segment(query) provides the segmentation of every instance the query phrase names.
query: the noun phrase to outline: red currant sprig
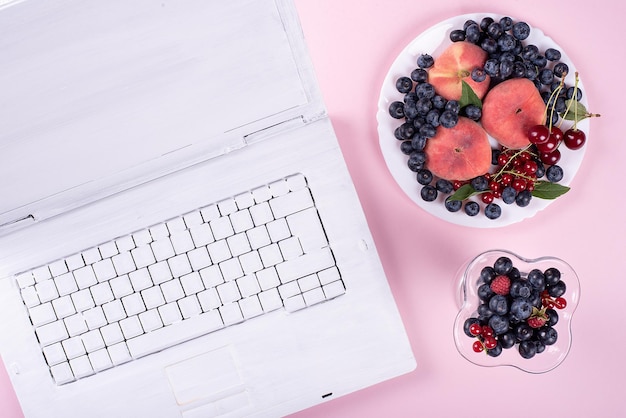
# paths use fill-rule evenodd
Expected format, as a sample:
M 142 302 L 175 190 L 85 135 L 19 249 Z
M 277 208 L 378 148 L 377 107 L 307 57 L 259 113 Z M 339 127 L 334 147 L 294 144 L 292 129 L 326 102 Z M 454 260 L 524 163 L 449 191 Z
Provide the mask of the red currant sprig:
M 542 306 L 548 308 L 552 308 L 563 309 L 567 306 L 567 302 L 565 298 L 561 297 L 553 298 L 549 295 L 547 290 L 544 290 L 541 294 Z

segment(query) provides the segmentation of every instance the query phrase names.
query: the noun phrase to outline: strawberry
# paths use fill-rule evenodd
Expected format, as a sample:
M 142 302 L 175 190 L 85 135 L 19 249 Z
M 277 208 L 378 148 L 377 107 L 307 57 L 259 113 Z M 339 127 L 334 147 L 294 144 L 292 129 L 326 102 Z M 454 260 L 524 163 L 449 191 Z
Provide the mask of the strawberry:
M 546 308 L 539 309 L 533 306 L 533 310 L 531 316 L 527 320 L 528 325 L 533 328 L 539 328 L 543 326 L 547 322 L 548 318 L 546 314 Z
M 511 283 L 509 278 L 505 275 L 497 275 L 492 281 L 490 285 L 491 290 L 495 293 L 501 295 L 507 295 L 509 292 Z

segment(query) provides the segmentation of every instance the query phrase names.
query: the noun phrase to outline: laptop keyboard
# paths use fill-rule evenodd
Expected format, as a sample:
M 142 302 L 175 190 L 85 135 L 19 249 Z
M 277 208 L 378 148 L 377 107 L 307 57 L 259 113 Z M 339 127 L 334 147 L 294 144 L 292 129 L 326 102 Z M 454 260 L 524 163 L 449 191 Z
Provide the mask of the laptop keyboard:
M 18 275 L 16 279 L 45 359 L 55 382 L 60 385 L 93 375 L 116 366 L 189 340 L 279 309 L 297 311 L 343 294 L 345 289 L 305 177 L 297 174 L 234 196 L 148 228 L 121 237 Z

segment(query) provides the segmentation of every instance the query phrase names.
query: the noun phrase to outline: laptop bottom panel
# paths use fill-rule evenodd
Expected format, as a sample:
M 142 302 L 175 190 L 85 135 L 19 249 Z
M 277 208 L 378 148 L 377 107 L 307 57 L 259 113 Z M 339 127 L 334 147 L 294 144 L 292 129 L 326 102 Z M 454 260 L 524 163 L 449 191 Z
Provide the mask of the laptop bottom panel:
M 0 307 L 2 319 L 2 355 L 26 416 L 158 417 L 273 416 L 288 414 L 414 369 L 415 362 L 356 195 L 328 120 L 324 119 L 295 130 L 280 133 L 220 158 L 157 180 L 0 239 L 3 279 L 0 284 Z M 157 331 L 147 322 L 148 301 L 139 307 L 131 302 L 131 295 L 120 295 L 119 310 L 109 309 L 109 292 L 94 291 L 126 275 L 136 294 L 147 290 L 142 283 L 156 284 L 155 276 L 144 277 L 136 272 L 166 261 L 173 279 L 158 283 L 164 304 L 153 307 L 165 330 L 195 313 L 210 314 L 219 322 L 190 322 L 185 331 Z M 265 203 L 263 184 L 281 195 L 288 181 L 297 192 L 305 183 L 307 207 L 298 208 L 299 214 L 313 211 L 321 221 L 324 237 L 315 255 L 293 263 L 289 258 L 308 244 L 300 242 L 297 251 L 286 243 L 298 230 L 318 228 L 305 219 L 299 223 L 287 210 L 289 197 L 258 210 L 248 209 L 246 217 L 228 211 L 247 202 Z M 87 308 L 95 308 L 99 298 L 104 314 L 98 331 L 104 339 L 96 354 L 86 352 L 85 335 L 73 330 L 72 342 L 65 342 L 61 325 L 71 316 L 87 317 Z M 95 278 L 75 273 L 76 285 L 60 286 L 72 302 L 64 311 L 60 302 L 52 303 L 48 283 L 63 274 L 77 253 L 93 270 Z M 177 232 L 180 220 L 191 227 L 201 220 L 210 224 L 211 238 L 187 227 L 191 240 L 171 239 L 167 247 L 145 242 L 146 230 L 152 238 L 164 229 Z M 128 239 L 154 246 L 151 254 L 128 248 L 127 265 L 119 255 Z M 228 225 L 208 217 L 212 202 L 235 223 Z M 220 287 L 209 287 L 212 275 L 201 273 L 211 265 L 222 274 Z M 102 260 L 90 259 L 91 250 L 96 247 L 100 258 L 112 249 L 109 276 Z M 88 288 L 92 301 L 70 296 L 71 287 L 77 292 Z M 285 275 L 275 280 L 258 272 L 268 269 Z M 247 232 L 263 224 L 269 238 Z M 234 239 L 238 232 L 248 236 L 247 243 Z M 210 246 L 221 240 L 238 246 Z M 188 263 L 178 263 L 180 253 L 186 253 Z M 51 277 L 44 276 L 38 266 L 46 266 Z M 34 333 L 33 321 L 44 329 Z M 270 213 L 276 224 L 267 228 Z M 213 291 L 213 299 L 198 296 Z M 132 333 L 139 332 L 148 337 L 141 340 Z M 255 245 L 258 254 L 246 256 Z M 128 319 L 136 315 L 135 328 Z M 119 350 L 122 338 L 127 351 Z M 243 192 L 252 191 L 251 201 Z M 52 304 L 51 310 L 38 306 Z

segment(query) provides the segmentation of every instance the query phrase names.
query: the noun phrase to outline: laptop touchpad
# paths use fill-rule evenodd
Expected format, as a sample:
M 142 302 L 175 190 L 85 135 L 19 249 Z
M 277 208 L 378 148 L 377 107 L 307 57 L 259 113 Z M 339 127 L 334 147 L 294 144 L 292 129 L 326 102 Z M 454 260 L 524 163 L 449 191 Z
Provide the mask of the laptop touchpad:
M 229 347 L 225 346 L 165 367 L 166 374 L 174 393 L 177 402 L 180 406 L 203 400 L 207 401 L 216 400 L 230 395 L 234 392 L 240 391 L 243 387 L 243 382 Z

